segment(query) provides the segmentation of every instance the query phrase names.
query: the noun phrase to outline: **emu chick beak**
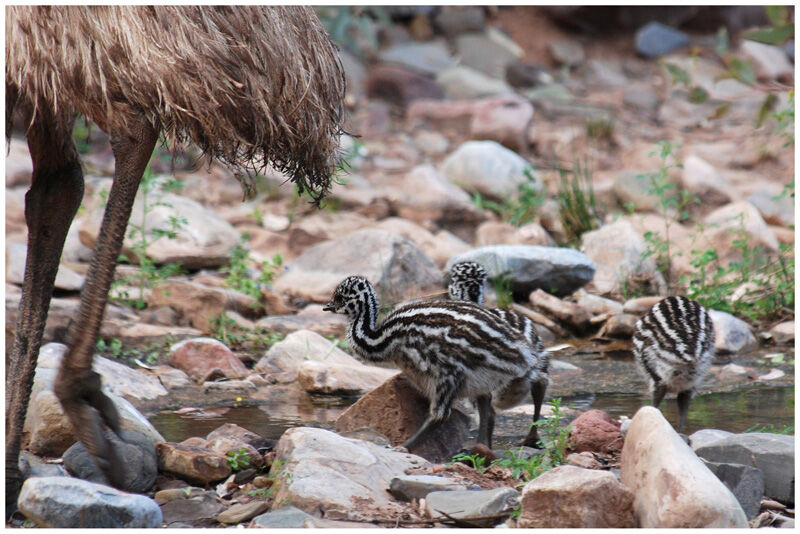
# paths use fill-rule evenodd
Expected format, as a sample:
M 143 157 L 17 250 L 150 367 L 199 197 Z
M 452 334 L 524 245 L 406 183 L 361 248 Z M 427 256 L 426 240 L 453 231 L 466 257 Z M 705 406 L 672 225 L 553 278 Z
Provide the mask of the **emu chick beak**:
M 335 308 L 334 307 L 333 302 L 328 302 L 323 308 L 322 310 L 324 311 L 328 311 L 335 312 Z

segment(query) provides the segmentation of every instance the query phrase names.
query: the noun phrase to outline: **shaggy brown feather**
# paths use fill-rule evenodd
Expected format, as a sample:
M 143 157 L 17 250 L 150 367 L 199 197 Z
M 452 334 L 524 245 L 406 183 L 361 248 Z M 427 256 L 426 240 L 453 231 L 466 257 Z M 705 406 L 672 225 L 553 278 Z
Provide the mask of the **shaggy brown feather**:
M 318 200 L 327 192 L 336 158 L 336 143 L 343 117 L 344 75 L 336 50 L 310 7 L 174 6 L 15 6 L 6 8 L 6 81 L 25 101 L 75 109 L 97 123 L 102 130 L 126 133 L 132 118 L 142 116 L 173 145 L 192 140 L 208 155 L 230 166 L 248 189 L 250 179 L 240 175 L 263 171 L 269 164 L 290 176 L 300 189 Z

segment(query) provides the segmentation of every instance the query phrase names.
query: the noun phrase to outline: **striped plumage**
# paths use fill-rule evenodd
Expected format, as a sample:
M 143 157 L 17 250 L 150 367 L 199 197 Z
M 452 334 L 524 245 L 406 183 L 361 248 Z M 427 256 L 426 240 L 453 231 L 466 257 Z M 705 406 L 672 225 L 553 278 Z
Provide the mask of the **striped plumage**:
M 670 296 L 660 301 L 636 323 L 633 339 L 633 351 L 637 365 L 648 381 L 653 395 L 653 405 L 657 407 L 668 392 L 678 394 L 677 399 L 679 411 L 678 431 L 682 430 L 692 395 L 706 372 L 713 359 L 715 334 L 712 320 L 704 308 L 697 302 L 681 296 Z
M 498 308 L 485 308 L 490 312 L 502 319 L 523 336 L 537 355 L 536 366 L 526 375 L 513 379 L 507 386 L 493 394 L 492 401 L 493 407 L 497 409 L 507 409 L 523 403 L 530 395 L 534 404 L 534 422 L 538 421 L 546 389 L 549 383 L 549 355 L 535 329 L 533 323 L 528 317 L 513 310 Z M 489 275 L 484 267 L 476 262 L 464 261 L 453 265 L 449 272 L 448 294 L 451 299 L 474 302 L 480 305 L 484 305 L 485 285 Z M 522 445 L 536 447 L 538 439 L 536 426 L 532 426 L 530 431 Z
M 430 401 L 429 416 L 420 428 L 404 445 L 411 451 L 430 430 L 448 417 L 453 402 L 458 398 L 467 398 L 476 402 L 480 416 L 478 442 L 491 446 L 491 393 L 504 387 L 515 378 L 529 374 L 536 364 L 538 355 L 524 337 L 496 315 L 473 303 L 441 300 L 427 300 L 407 302 L 396 307 L 378 324 L 379 301 L 372 285 L 362 276 L 350 276 L 340 283 L 324 310 L 347 315 L 349 320 L 347 339 L 356 354 L 368 361 L 392 361 L 405 372 L 411 381 Z

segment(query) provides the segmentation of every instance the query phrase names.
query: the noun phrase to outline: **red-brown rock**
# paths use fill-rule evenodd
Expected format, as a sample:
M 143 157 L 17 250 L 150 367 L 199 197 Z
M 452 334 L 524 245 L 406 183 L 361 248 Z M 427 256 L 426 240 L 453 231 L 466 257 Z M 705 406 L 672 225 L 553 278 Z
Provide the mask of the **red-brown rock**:
M 390 379 L 360 399 L 343 413 L 336 421 L 336 428 L 339 432 L 356 430 L 367 427 L 386 436 L 393 446 L 398 446 L 413 435 L 428 415 L 428 401 L 412 385 L 404 375 L 400 374 Z M 434 462 L 448 461 L 461 447 L 467 436 L 469 428 L 469 417 L 455 408 L 448 419 L 440 426 L 416 449 L 408 451 Z
M 210 451 L 204 447 L 206 441 L 199 438 L 191 438 L 181 443 L 163 442 L 156 443 L 156 451 L 159 471 L 164 471 L 172 473 L 186 480 L 196 484 L 205 484 L 224 479 L 231 473 L 231 468 L 227 460 L 223 455 Z
M 620 430 L 621 423 L 613 419 L 606 413 L 601 410 L 593 409 L 582 414 L 571 423 L 572 430 L 570 436 L 571 450 L 575 452 L 590 452 L 615 454 L 621 451 L 623 444 L 623 440 Z
M 183 341 L 172 346 L 169 355 L 169 365 L 185 372 L 198 384 L 212 377 L 224 376 L 233 379 L 245 378 L 248 374 L 248 370 L 226 345 L 212 338 L 196 338 Z
M 405 109 L 413 100 L 425 99 L 441 99 L 444 95 L 442 90 L 433 79 L 425 76 L 399 67 L 380 65 L 371 70 L 366 82 L 368 96 L 375 98 L 380 98 Z

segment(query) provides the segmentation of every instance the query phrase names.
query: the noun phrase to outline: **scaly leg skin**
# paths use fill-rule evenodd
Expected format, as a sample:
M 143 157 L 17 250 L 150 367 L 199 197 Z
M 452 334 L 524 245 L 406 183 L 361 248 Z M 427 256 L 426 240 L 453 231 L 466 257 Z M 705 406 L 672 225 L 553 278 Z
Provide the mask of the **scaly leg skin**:
M 533 422 L 536 423 L 540 418 L 541 412 L 541 408 L 545 394 L 547 385 L 546 381 L 536 381 L 531 384 L 531 393 L 534 406 L 534 411 Z M 539 448 L 538 429 L 538 425 L 532 425 L 528 434 L 521 445 L 535 448 Z
M 479 414 L 479 428 L 476 443 L 483 444 L 487 446 L 490 450 L 492 447 L 492 437 L 494 422 L 494 411 L 491 404 L 491 396 L 478 396 L 476 400 Z
M 677 400 L 679 415 L 677 430 L 678 433 L 681 433 L 684 427 L 688 411 L 689 404 L 692 397 L 692 391 L 683 391 L 677 394 Z
M 72 126 L 74 118 L 69 110 L 63 110 L 56 116 L 48 107 L 40 104 L 35 120 L 27 132 L 27 138 L 33 164 L 32 184 L 25 198 L 25 216 L 28 229 L 28 246 L 22 293 L 6 385 L 6 512 L 10 515 L 14 510 L 22 482 L 18 464 L 24 423 L 51 297 L 65 239 L 70 225 L 83 197 L 83 176 L 77 151 L 72 140 Z M 28 123 L 31 116 L 30 109 L 23 105 L 22 109 Z
M 132 137 L 112 133 L 111 142 L 116 162 L 115 174 L 99 235 L 82 294 L 78 317 L 70 332 L 71 345 L 63 359 L 54 389 L 77 436 L 113 485 L 120 486 L 123 482 L 123 471 L 112 446 L 106 439 L 103 432 L 103 422 L 120 436 L 117 412 L 112 401 L 100 391 L 101 383 L 98 375 L 92 371 L 93 349 L 101 326 L 106 301 L 139 183 L 153 151 L 157 138 L 157 132 L 143 120 L 132 127 Z

